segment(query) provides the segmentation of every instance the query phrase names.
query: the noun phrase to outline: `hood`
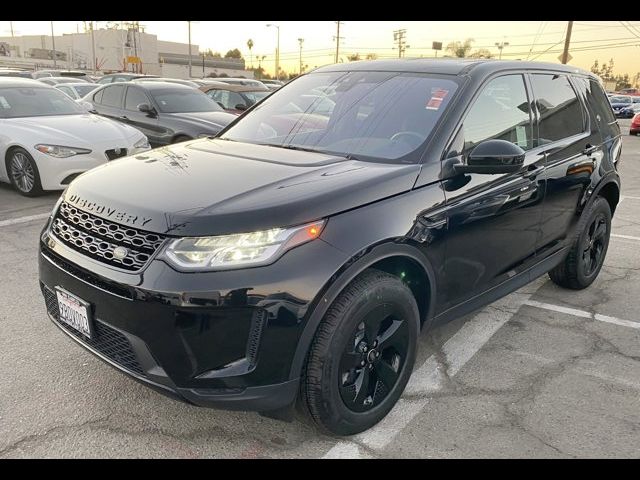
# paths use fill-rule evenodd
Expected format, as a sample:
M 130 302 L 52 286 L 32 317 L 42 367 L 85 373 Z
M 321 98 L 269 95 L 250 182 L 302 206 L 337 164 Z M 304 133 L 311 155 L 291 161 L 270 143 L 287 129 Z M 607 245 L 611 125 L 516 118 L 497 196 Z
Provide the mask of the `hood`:
M 30 117 L 10 119 L 11 128 L 21 130 L 32 138 L 34 143 L 49 143 L 77 147 L 84 147 L 92 149 L 97 145 L 110 144 L 116 141 L 129 140 L 135 137 L 141 137 L 141 133 L 133 127 L 94 114 L 86 113 L 87 114 Z
M 153 232 L 177 235 L 212 235 L 247 232 L 268 228 L 292 226 L 322 218 L 411 190 L 421 166 L 356 161 L 330 155 L 220 140 L 203 139 L 161 148 L 108 163 L 87 172 L 72 182 L 66 192 L 65 199 L 70 203 L 104 218 Z
M 223 111 L 213 111 L 211 112 L 172 113 L 168 113 L 162 114 L 168 117 L 185 121 L 197 127 L 201 127 L 204 133 L 209 130 L 219 131 L 231 122 L 237 118 L 237 116 Z

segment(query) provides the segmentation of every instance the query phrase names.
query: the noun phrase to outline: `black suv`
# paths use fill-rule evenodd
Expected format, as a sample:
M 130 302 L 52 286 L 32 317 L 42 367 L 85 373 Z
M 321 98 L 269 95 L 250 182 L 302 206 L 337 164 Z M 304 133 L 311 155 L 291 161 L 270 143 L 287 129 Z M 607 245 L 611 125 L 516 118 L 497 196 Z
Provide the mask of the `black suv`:
M 619 198 L 620 131 L 599 80 L 589 72 L 563 65 L 523 62 L 416 59 L 331 65 L 296 79 L 247 111 L 214 139 L 200 139 L 113 161 L 79 176 L 65 191 L 41 235 L 39 262 L 41 286 L 50 318 L 69 336 L 107 362 L 157 390 L 196 405 L 260 411 L 283 417 L 296 403 L 329 433 L 350 435 L 370 427 L 387 415 L 402 393 L 413 369 L 419 332 L 483 306 L 548 272 L 554 282 L 569 289 L 587 288 L 599 273 L 608 247 L 611 219 Z M 290 108 L 313 96 L 305 110 Z

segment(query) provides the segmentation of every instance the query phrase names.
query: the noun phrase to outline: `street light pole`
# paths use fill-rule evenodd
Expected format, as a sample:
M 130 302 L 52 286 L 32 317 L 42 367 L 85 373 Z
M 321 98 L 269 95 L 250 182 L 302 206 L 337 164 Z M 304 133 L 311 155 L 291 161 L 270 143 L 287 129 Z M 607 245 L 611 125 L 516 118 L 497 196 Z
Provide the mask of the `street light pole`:
M 504 42 L 496 42 L 495 45 L 499 50 L 499 59 L 501 59 L 502 51 L 504 47 L 510 45 L 508 44 L 510 43 L 502 41 Z
M 268 24 L 265 26 L 270 27 L 275 27 L 277 30 L 277 44 L 275 61 L 276 75 L 276 79 L 279 80 L 279 71 L 280 67 L 279 62 L 279 55 L 280 51 L 279 46 L 280 31 L 280 27 L 278 25 L 272 24 Z
M 188 34 L 189 54 L 189 78 L 193 77 L 192 76 L 192 55 L 191 34 L 191 21 L 188 21 Z
M 51 21 L 51 31 L 52 41 L 53 53 L 54 69 L 58 68 L 57 67 L 57 63 L 55 45 L 55 39 L 54 34 L 53 21 Z
M 303 74 L 302 73 L 302 47 L 304 40 L 303 38 L 298 38 L 299 46 L 300 46 L 299 63 L 299 75 Z

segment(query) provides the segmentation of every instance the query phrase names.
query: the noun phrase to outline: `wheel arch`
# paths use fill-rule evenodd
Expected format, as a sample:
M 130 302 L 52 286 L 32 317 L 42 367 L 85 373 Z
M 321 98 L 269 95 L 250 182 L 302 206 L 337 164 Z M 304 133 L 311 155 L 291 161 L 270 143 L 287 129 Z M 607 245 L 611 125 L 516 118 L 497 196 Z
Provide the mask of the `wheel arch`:
M 392 241 L 370 247 L 350 258 L 328 281 L 311 303 L 308 316 L 303 330 L 300 336 L 292 364 L 290 374 L 291 379 L 300 378 L 311 343 L 326 312 L 343 290 L 359 275 L 369 268 L 377 268 L 403 279 L 413 293 L 419 308 L 421 325 L 424 328 L 430 324 L 434 317 L 434 311 L 436 292 L 435 273 L 428 259 L 419 249 L 408 243 L 397 243 Z M 420 287 L 425 287 L 427 292 L 421 292 Z
M 605 183 L 600 187 L 596 193 L 596 196 L 601 196 L 605 198 L 609 204 L 611 211 L 612 216 L 615 211 L 620 199 L 620 189 L 618 183 L 612 180 Z

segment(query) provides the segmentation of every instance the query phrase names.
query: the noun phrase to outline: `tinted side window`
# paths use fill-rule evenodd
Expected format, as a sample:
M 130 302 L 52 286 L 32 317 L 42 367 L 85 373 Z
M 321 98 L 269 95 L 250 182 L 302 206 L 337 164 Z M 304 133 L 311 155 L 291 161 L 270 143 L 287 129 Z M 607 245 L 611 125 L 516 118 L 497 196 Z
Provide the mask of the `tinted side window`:
M 539 143 L 542 145 L 581 133 L 585 130 L 583 110 L 579 100 L 567 77 L 563 75 L 551 74 L 532 74 L 531 80 L 538 110 L 540 114 L 539 133 Z
M 616 121 L 611 105 L 602 88 L 596 80 L 590 80 L 582 79 L 587 87 L 586 92 L 588 101 L 594 111 L 598 123 L 604 123 L 608 124 Z
M 467 114 L 462 127 L 464 142 L 463 152 L 468 153 L 480 142 L 490 139 L 499 139 L 508 141 L 518 145 L 525 150 L 532 149 L 533 143 L 529 103 L 523 77 L 523 75 L 505 75 L 492 80 L 486 85 Z
M 132 111 L 138 111 L 137 106 L 144 103 L 149 104 L 149 100 L 146 94 L 140 89 L 135 87 L 129 86 L 126 93 L 125 102 L 125 109 Z
M 101 101 L 102 105 L 118 108 L 121 108 L 122 102 L 122 98 L 124 87 L 120 85 L 112 85 L 114 86 L 109 86 L 104 89 L 102 99 Z

